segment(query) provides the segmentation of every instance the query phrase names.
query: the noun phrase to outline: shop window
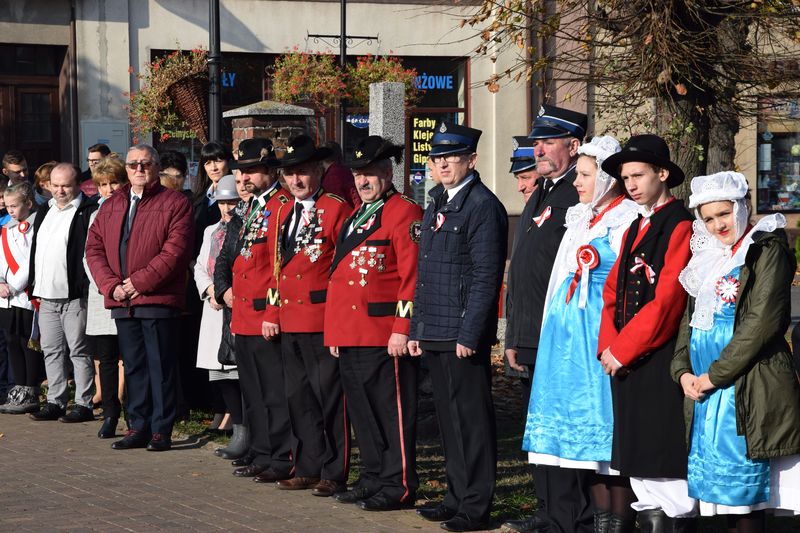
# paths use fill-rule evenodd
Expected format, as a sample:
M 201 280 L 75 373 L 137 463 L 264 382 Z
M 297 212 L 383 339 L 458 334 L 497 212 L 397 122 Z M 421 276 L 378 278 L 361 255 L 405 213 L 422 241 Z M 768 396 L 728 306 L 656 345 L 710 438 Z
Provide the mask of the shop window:
M 758 213 L 785 212 L 800 212 L 800 99 L 765 99 L 760 102 L 758 127 L 757 176 L 757 190 L 756 207 Z

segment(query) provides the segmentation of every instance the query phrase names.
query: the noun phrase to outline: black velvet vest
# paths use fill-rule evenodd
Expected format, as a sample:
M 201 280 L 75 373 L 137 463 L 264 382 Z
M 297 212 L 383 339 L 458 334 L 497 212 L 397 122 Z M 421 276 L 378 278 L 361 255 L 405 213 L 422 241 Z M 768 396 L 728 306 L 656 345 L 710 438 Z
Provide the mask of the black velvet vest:
M 627 237 L 620 254 L 617 284 L 615 326 L 619 331 L 633 318 L 644 305 L 654 299 L 660 273 L 664 266 L 671 235 L 677 225 L 684 221 L 693 219 L 681 200 L 673 200 L 657 211 L 650 219 L 650 226 L 640 243 L 634 249 L 633 244 L 637 237 L 642 216 L 633 221 L 628 231 Z M 654 274 L 651 284 L 648 273 L 649 269 L 645 265 L 649 266 Z M 637 257 L 645 264 L 637 263 Z

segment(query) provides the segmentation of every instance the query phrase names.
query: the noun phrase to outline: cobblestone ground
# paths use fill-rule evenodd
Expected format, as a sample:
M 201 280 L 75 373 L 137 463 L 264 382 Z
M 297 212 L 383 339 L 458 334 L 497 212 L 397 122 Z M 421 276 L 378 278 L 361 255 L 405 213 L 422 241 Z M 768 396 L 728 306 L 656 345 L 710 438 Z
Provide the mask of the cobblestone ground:
M 283 491 L 232 476 L 230 464 L 211 454 L 217 444 L 192 441 L 176 441 L 172 452 L 156 453 L 143 450 L 115 451 L 110 449 L 110 440 L 97 439 L 100 422 L 65 424 L 57 422 L 35 422 L 24 416 L 0 415 L 0 531 L 174 531 L 369 532 L 442 531 L 437 524 L 425 522 L 411 510 L 371 514 L 352 506 L 339 504 L 330 499 L 314 497 L 307 491 Z

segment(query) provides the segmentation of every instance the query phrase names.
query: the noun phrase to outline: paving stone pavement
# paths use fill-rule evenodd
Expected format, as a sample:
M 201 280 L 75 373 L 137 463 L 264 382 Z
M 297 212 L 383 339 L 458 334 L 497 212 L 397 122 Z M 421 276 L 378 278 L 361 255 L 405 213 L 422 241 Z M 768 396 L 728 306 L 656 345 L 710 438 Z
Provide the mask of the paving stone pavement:
M 312 496 L 309 491 L 283 491 L 232 476 L 230 463 L 213 456 L 214 443 L 177 441 L 172 451 L 160 453 L 148 452 L 144 449 L 117 451 L 110 449 L 111 440 L 100 440 L 96 435 L 101 423 L 64 424 L 57 422 L 34 422 L 23 415 L 0 415 L 0 531 L 227 531 L 310 532 L 371 532 L 442 531 L 436 523 L 425 522 L 411 510 L 380 513 L 369 513 L 352 506 Z

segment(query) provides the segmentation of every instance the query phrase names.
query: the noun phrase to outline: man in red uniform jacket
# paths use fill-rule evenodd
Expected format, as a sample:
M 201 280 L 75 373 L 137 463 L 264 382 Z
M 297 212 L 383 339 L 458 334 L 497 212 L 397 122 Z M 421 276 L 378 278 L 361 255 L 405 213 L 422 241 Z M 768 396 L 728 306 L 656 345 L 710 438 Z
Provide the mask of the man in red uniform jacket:
M 376 136 L 370 136 L 358 144 L 349 165 L 353 170 L 356 186 L 363 203 L 360 209 L 345 222 L 338 238 L 328 289 L 325 317 L 325 343 L 339 360 L 342 385 L 348 400 L 348 411 L 358 436 L 362 467 L 358 481 L 352 489 L 334 496 L 339 502 L 356 503 L 364 510 L 385 511 L 414 506 L 417 486 L 415 444 L 418 359 L 408 356 L 407 343 L 415 288 L 419 233 L 423 210 L 412 200 L 398 193 L 392 185 L 392 157 L 399 161 L 404 149 Z
M 340 197 L 324 192 L 320 185 L 323 171 L 321 161 L 328 153 L 328 149 L 316 147 L 310 136 L 300 135 L 290 140 L 283 158 L 279 160 L 287 186 L 294 199 L 290 211 L 277 236 L 278 250 L 274 280 L 267 292 L 268 305 L 263 326 L 264 336 L 271 339 L 280 334 L 286 393 L 292 427 L 297 442 L 294 453 L 295 477 L 277 482 L 278 489 L 291 490 L 312 489 L 315 496 L 330 496 L 345 489 L 349 466 L 349 428 L 339 376 L 338 360 L 330 355 L 323 343 L 323 321 L 330 265 L 333 259 L 336 237 L 350 212 L 349 205 Z
M 253 477 L 254 481 L 271 483 L 289 477 L 291 472 L 291 436 L 288 409 L 285 402 L 281 349 L 279 339 L 266 340 L 262 335 L 263 312 L 266 307 L 267 287 L 272 283 L 275 250 L 267 236 L 279 223 L 282 209 L 291 204 L 291 198 L 281 186 L 270 166 L 274 161 L 272 143 L 267 139 L 249 139 L 242 141 L 237 152 L 238 160 L 231 166 L 240 171 L 245 187 L 254 195 L 241 218 L 229 222 L 224 245 L 217 259 L 214 288 L 217 301 L 223 301 L 232 308 L 231 331 L 235 336 L 235 348 L 246 421 L 250 434 L 250 450 L 243 460 L 233 461 L 238 467 L 233 473 L 238 477 Z M 236 255 L 230 257 L 232 249 Z

